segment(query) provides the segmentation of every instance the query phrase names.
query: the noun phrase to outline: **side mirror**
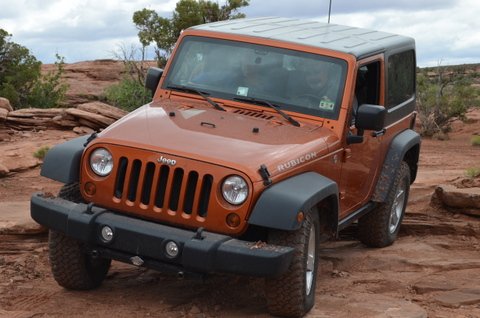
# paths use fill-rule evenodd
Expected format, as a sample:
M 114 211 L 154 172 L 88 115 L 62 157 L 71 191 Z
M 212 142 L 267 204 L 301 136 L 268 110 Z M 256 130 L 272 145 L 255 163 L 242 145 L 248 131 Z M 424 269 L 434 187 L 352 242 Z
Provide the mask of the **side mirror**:
M 387 111 L 386 111 L 385 107 L 379 105 L 363 104 L 358 107 L 357 113 L 355 119 L 355 126 L 358 130 L 358 135 L 351 135 L 347 136 L 347 144 L 354 144 L 363 142 L 363 136 L 365 130 L 373 130 L 372 136 L 376 137 L 384 134 L 385 132 L 384 125 L 385 127 L 385 119 Z
M 163 73 L 163 69 L 152 67 L 148 69 L 145 84 L 145 88 L 151 91 L 153 96 L 155 92 L 159 83 L 161 77 Z
M 355 127 L 360 130 L 368 130 L 379 131 L 384 129 L 386 113 L 387 113 L 385 107 L 377 105 L 363 104 L 358 107 L 355 123 Z

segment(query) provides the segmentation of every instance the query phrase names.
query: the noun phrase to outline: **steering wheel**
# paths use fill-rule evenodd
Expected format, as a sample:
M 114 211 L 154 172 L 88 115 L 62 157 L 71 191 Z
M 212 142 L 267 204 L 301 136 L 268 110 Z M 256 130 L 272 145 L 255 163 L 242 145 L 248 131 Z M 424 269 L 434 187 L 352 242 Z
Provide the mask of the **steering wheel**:
M 319 106 L 321 99 L 320 97 L 313 94 L 305 93 L 306 94 L 301 94 L 297 95 L 292 98 L 293 100 L 299 102 L 299 103 L 303 103 L 310 108 L 316 108 Z

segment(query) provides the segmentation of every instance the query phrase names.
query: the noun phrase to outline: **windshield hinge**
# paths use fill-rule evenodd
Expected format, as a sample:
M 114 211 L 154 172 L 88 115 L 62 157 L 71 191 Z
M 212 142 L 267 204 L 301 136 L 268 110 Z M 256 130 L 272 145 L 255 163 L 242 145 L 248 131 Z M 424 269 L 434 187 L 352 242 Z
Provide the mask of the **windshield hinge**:
M 265 186 L 269 186 L 272 182 L 270 178 L 270 174 L 267 168 L 263 163 L 260 167 L 260 169 L 258 170 L 263 180 L 264 187 Z
M 97 132 L 93 132 L 87 139 L 83 146 L 85 147 L 93 140 L 97 137 Z

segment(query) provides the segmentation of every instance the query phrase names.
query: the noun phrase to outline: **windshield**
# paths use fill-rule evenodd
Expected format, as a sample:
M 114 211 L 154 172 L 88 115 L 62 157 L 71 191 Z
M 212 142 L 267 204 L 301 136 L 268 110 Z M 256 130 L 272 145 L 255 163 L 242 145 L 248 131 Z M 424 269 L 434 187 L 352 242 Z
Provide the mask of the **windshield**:
M 218 97 L 232 100 L 244 97 L 266 100 L 281 109 L 333 119 L 337 119 L 344 86 L 347 63 L 343 60 L 309 53 L 241 42 L 190 36 L 184 38 L 167 75 L 163 87 L 179 85 L 194 88 L 207 93 L 212 97 Z

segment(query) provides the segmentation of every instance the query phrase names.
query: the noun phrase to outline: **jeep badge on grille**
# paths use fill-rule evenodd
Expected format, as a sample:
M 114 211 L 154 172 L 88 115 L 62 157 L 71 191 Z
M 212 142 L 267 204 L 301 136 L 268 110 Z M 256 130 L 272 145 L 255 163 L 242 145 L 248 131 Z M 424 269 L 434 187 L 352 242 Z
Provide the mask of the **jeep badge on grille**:
M 172 159 L 170 159 L 166 158 L 162 156 L 156 160 L 158 161 L 156 162 L 163 164 L 169 165 L 172 166 L 176 165 L 176 160 Z

